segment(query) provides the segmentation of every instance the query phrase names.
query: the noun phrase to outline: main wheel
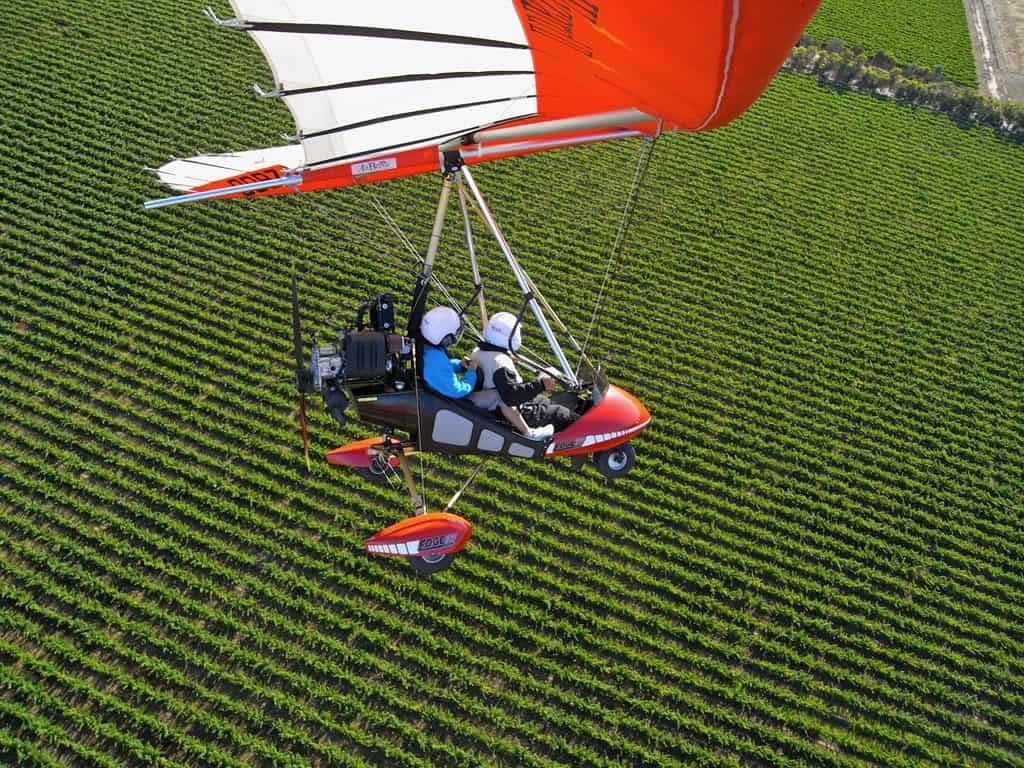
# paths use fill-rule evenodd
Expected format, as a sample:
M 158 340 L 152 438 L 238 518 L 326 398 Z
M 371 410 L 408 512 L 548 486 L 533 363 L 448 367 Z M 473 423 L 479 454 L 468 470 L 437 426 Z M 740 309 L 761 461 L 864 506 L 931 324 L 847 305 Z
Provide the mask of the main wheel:
M 635 451 L 631 444 L 627 442 L 594 454 L 594 462 L 597 469 L 605 478 L 616 479 L 626 476 L 635 464 Z
M 407 558 L 411 566 L 417 573 L 430 575 L 445 569 L 450 566 L 454 559 L 455 555 L 454 553 L 439 555 L 432 555 L 411 557 Z
M 358 474 L 365 479 L 376 482 L 384 482 L 388 480 L 392 468 L 390 467 L 388 458 L 380 454 L 372 456 L 369 467 L 357 467 Z

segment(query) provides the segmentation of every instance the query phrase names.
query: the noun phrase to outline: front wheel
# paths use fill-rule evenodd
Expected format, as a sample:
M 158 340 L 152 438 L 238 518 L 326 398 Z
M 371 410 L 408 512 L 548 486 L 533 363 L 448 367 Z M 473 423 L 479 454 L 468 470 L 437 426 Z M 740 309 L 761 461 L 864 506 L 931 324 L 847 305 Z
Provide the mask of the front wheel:
M 631 444 L 627 442 L 594 454 L 594 462 L 597 469 L 604 477 L 611 479 L 621 478 L 628 474 L 635 464 L 635 451 Z
M 417 573 L 427 575 L 439 572 L 450 566 L 454 559 L 455 555 L 454 553 L 439 555 L 417 556 L 407 558 L 411 566 Z

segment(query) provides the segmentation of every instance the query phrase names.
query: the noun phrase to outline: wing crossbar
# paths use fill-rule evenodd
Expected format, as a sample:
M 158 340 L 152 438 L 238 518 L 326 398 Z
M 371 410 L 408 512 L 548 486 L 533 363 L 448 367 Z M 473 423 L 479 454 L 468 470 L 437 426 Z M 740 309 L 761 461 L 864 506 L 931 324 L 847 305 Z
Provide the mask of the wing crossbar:
M 226 197 L 241 193 L 254 192 L 282 186 L 298 186 L 302 181 L 302 174 L 290 174 L 281 178 L 190 193 L 144 202 L 143 206 L 146 210 L 170 206 L 188 202 Z

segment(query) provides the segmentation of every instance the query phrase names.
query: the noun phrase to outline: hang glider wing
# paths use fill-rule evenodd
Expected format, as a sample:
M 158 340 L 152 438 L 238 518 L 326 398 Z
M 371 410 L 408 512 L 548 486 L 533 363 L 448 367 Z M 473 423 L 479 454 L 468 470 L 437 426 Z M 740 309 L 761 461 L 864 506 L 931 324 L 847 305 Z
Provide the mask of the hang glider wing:
M 305 191 L 376 181 L 440 169 L 440 151 L 457 151 L 469 162 L 663 130 L 698 131 L 722 126 L 743 112 L 763 92 L 820 0 L 495 0 L 378 0 L 362 3 L 321 0 L 231 0 L 238 19 L 221 23 L 247 30 L 266 55 L 276 84 L 272 94 L 287 103 L 297 125 L 299 145 L 173 161 L 158 172 L 177 191 L 204 194 L 224 188 L 224 196 Z

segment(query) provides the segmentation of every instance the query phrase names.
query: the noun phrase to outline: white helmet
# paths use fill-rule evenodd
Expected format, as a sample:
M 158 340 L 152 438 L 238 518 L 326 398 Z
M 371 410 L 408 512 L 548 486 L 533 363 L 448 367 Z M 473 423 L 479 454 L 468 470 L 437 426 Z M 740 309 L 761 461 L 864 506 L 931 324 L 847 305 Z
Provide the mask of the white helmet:
M 483 332 L 484 340 L 490 344 L 505 349 L 515 351 L 521 346 L 521 339 L 520 328 L 515 315 L 509 312 L 497 312 L 490 317 Z M 514 327 L 515 332 L 510 339 Z
M 446 347 L 458 342 L 462 335 L 463 325 L 461 317 L 454 309 L 444 306 L 432 308 L 424 314 L 421 324 L 421 333 L 428 343 L 435 346 Z

